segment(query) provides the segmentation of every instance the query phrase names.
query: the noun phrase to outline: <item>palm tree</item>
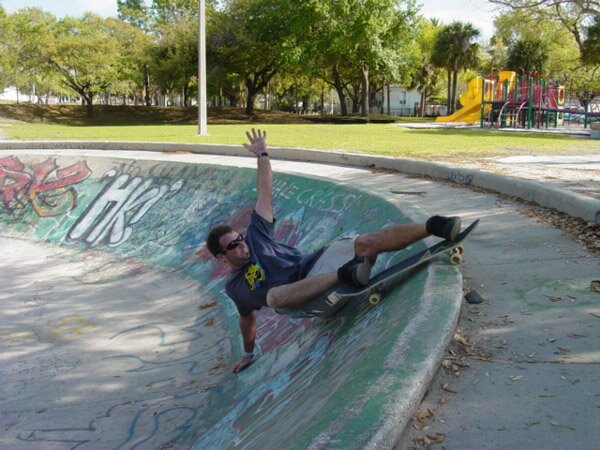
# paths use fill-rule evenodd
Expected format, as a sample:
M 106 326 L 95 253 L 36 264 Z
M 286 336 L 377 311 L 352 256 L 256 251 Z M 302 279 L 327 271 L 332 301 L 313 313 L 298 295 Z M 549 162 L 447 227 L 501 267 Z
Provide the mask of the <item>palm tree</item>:
M 453 22 L 442 29 L 438 35 L 435 43 L 432 55 L 432 63 L 436 66 L 447 69 L 448 83 L 448 111 L 450 115 L 453 111 L 456 104 L 457 78 L 460 70 L 475 67 L 478 63 L 478 56 L 479 44 L 473 41 L 479 37 L 480 33 L 471 23 Z

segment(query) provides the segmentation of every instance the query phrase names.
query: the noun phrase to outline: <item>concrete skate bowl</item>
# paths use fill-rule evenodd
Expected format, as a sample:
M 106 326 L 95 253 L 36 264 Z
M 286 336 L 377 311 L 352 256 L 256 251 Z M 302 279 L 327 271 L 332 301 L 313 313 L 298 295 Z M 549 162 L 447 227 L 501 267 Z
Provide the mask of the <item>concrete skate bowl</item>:
M 237 313 L 223 291 L 227 268 L 217 265 L 203 246 L 208 228 L 224 221 L 243 228 L 254 206 L 256 174 L 252 169 L 170 161 L 152 156 L 130 159 L 115 153 L 91 156 L 81 152 L 6 150 L 0 152 L 0 221 L 1 313 L 0 416 L 3 449 L 324 448 L 383 448 L 392 446 L 421 398 L 450 338 L 458 315 L 461 281 L 459 272 L 442 259 L 414 271 L 376 307 L 352 302 L 332 320 L 286 318 L 264 308 L 258 314 L 258 358 L 248 369 L 236 375 L 229 371 L 242 352 Z M 318 179 L 276 172 L 274 184 L 278 239 L 311 252 L 341 235 L 375 229 L 399 221 L 411 222 L 424 219 L 423 213 L 410 207 L 398 209 L 380 195 Z M 406 250 L 380 258 L 375 269 L 380 270 L 425 247 L 420 242 Z

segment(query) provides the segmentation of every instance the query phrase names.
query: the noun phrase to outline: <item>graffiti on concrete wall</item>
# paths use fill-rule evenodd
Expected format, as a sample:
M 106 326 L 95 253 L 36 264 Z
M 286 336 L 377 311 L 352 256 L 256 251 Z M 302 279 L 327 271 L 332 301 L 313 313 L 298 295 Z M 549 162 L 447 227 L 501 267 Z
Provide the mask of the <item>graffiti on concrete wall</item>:
M 93 247 L 105 242 L 108 246 L 117 246 L 128 239 L 133 232 L 132 225 L 136 224 L 161 198 L 169 199 L 183 188 L 183 180 L 179 180 L 170 185 L 165 183 L 156 187 L 154 178 L 132 177 L 128 174 L 119 174 L 116 170 L 112 169 L 105 173 L 103 179 L 113 179 L 87 208 L 68 233 L 69 238 L 76 240 L 83 240 Z
M 26 165 L 17 156 L 11 155 L 0 159 L 0 194 L 2 198 L 3 212 L 10 216 L 17 217 L 32 209 L 38 217 L 56 217 L 71 213 L 66 220 L 71 224 L 67 237 L 73 241 L 81 241 L 92 247 L 103 245 L 114 247 L 120 245 L 131 237 L 135 225 L 161 200 L 167 201 L 180 191 L 184 184 L 183 178 L 169 183 L 163 183 L 160 178 L 140 176 L 141 168 L 132 162 L 128 165 L 116 164 L 94 183 L 101 182 L 101 192 L 86 205 L 83 214 L 73 213 L 78 205 L 78 199 L 82 196 L 89 196 L 93 189 L 83 187 L 80 183 L 90 178 L 93 173 L 86 161 L 81 160 L 69 165 L 58 165 L 56 157 L 51 157 L 39 162 Z
M 151 442 L 155 448 L 170 445 L 190 430 L 206 430 L 206 443 L 213 443 L 224 436 L 234 439 L 268 426 L 290 400 L 305 393 L 304 388 L 319 377 L 328 377 L 323 358 L 349 325 L 344 319 L 321 327 L 308 320 L 293 321 L 264 309 L 259 312 L 258 349 L 263 353 L 262 360 L 254 366 L 257 384 L 250 384 L 247 390 L 228 389 L 215 383 L 228 369 L 229 347 L 239 351 L 239 335 L 229 316 L 220 314 L 216 305 L 229 305 L 223 290 L 224 279 L 229 272 L 203 248 L 206 233 L 214 224 L 226 222 L 238 229 L 247 227 L 256 199 L 255 171 L 188 164 L 153 163 L 125 160 L 97 165 L 93 160 L 60 166 L 54 158 L 27 166 L 13 156 L 0 160 L 0 187 L 5 213 L 30 206 L 36 212 L 34 228 L 42 229 L 39 235 L 64 243 L 82 243 L 85 250 L 102 249 L 128 256 L 126 263 L 113 266 L 111 261 L 95 266 L 87 261 L 78 281 L 91 284 L 107 283 L 145 270 L 137 261 L 173 268 L 203 284 L 201 295 L 215 300 L 209 309 L 199 309 L 188 328 L 189 333 L 173 346 L 165 345 L 163 335 L 167 328 L 162 317 L 125 315 L 128 321 L 115 330 L 104 350 L 102 362 L 113 369 L 108 384 L 136 378 L 140 374 L 155 375 L 156 382 L 138 385 L 131 381 L 136 402 L 115 398 L 115 404 L 105 403 L 106 410 L 92 411 L 80 418 L 81 423 L 57 423 L 56 427 L 43 426 L 19 437 L 24 441 L 59 441 L 91 446 L 110 421 L 118 421 L 124 424 L 113 448 L 129 448 Z M 275 174 L 273 190 L 276 220 L 275 238 L 307 253 L 327 244 L 340 235 L 378 228 L 397 220 L 398 212 L 385 202 L 351 189 L 341 188 L 324 181 Z M 73 314 L 50 323 L 56 341 L 61 342 L 102 331 L 91 318 Z M 205 347 L 208 335 L 214 335 L 214 329 L 234 328 L 234 334 L 218 341 L 214 347 Z M 140 346 L 128 344 L 127 351 L 106 350 L 120 341 L 129 342 L 139 339 Z M 189 384 L 189 392 L 168 392 L 180 381 Z M 342 351 L 336 351 L 335 367 L 343 368 L 346 360 Z M 178 280 L 171 279 L 170 289 L 180 289 Z M 356 344 L 342 345 L 356 355 Z
M 75 190 L 72 186 L 91 176 L 91 171 L 84 160 L 67 167 L 59 167 L 55 158 L 49 158 L 28 168 L 15 156 L 8 156 L 0 159 L 0 190 L 5 210 L 10 212 L 21 208 L 30 203 L 39 216 L 54 216 L 63 214 L 75 207 L 77 195 Z

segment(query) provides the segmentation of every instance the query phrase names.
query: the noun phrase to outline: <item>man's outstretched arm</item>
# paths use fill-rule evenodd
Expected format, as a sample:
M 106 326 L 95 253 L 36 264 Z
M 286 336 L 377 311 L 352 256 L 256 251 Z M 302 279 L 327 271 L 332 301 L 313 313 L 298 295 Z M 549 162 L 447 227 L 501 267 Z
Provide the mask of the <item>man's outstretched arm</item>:
M 252 363 L 256 334 L 256 317 L 254 312 L 253 312 L 245 316 L 240 316 L 240 325 L 243 341 L 244 351 L 245 353 L 235 365 L 232 371 L 237 373 L 244 369 Z
M 251 132 L 245 132 L 250 144 L 244 144 L 246 149 L 257 156 L 257 191 L 258 189 L 257 201 L 255 209 L 256 213 L 269 222 L 273 222 L 272 187 L 272 171 L 269 157 L 268 157 L 266 141 L 266 131 L 252 129 Z

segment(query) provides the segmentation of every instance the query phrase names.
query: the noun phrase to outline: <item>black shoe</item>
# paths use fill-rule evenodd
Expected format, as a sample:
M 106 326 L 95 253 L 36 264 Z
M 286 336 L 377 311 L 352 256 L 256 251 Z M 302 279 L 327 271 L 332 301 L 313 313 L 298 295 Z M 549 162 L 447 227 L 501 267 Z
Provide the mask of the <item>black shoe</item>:
M 355 256 L 355 258 L 342 266 L 338 270 L 338 279 L 347 283 L 350 283 L 360 287 L 363 287 L 367 285 L 370 279 L 371 263 L 368 258 Z
M 455 240 L 461 229 L 461 221 L 460 217 L 454 217 L 434 216 L 427 220 L 426 225 L 427 232 L 452 242 Z

